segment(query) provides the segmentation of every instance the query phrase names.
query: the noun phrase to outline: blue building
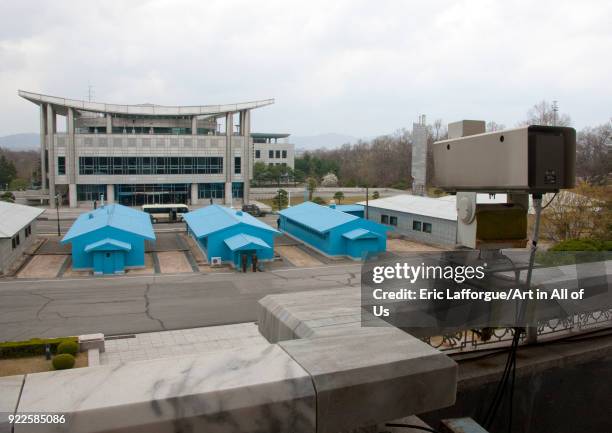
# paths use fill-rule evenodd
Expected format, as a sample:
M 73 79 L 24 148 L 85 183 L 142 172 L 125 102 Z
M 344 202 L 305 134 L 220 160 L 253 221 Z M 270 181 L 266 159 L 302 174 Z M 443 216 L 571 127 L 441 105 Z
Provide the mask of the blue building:
M 366 220 L 330 207 L 318 205 L 311 202 L 306 202 L 299 205 L 280 211 L 280 226 L 281 230 L 306 243 L 325 254 L 331 256 L 345 255 L 355 259 L 363 259 L 367 253 L 381 252 L 386 250 L 386 233 L 390 228 L 372 221 Z
M 272 260 L 274 256 L 274 239 L 280 232 L 245 212 L 217 205 L 211 205 L 183 215 L 190 235 L 194 237 L 210 262 L 213 257 L 219 257 L 223 262 L 230 263 L 237 267 L 241 267 L 243 254 L 247 257 L 247 266 L 251 266 L 253 256 L 257 256 L 258 261 Z
M 71 242 L 73 269 L 93 269 L 95 274 L 112 274 L 123 273 L 126 268 L 144 267 L 145 241 L 154 241 L 155 237 L 149 214 L 117 204 L 111 204 L 90 212 L 85 213 L 78 217 L 62 240 L 63 245 Z
M 329 207 L 358 217 L 360 218 L 364 218 L 364 206 L 359 204 L 349 204 L 345 205 L 333 204 Z

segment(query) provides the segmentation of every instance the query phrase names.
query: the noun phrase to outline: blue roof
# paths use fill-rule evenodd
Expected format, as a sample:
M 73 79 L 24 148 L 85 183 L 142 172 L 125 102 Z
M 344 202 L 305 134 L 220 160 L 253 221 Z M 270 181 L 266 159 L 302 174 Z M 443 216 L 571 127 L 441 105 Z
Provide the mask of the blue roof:
M 355 212 L 364 211 L 364 207 L 363 205 L 355 204 L 348 204 L 346 205 L 337 205 L 336 204 L 335 209 L 343 212 Z
M 110 238 L 106 238 L 101 240 L 87 245 L 84 250 L 85 252 L 96 251 L 112 251 L 119 250 L 130 251 L 132 247 L 130 244 L 123 242 Z
M 369 230 L 361 228 L 357 228 L 357 229 L 352 230 L 345 233 L 344 232 L 342 236 L 348 239 L 354 240 L 355 239 L 379 238 L 378 234 Z
M 359 219 L 359 217 L 325 206 L 318 205 L 312 202 L 306 202 L 280 211 L 281 215 L 298 223 L 311 228 L 321 233 L 324 233 L 336 227 L 357 219 Z
M 238 234 L 229 238 L 224 241 L 225 243 L 232 251 L 248 249 L 267 249 L 271 248 L 266 242 L 259 238 L 254 236 L 243 234 Z
M 111 204 L 83 214 L 78 217 L 62 240 L 63 244 L 77 237 L 94 231 L 104 227 L 112 227 L 122 231 L 133 233 L 149 240 L 155 240 L 155 236 L 149 214 L 124 206 L 117 204 Z
M 239 224 L 245 224 L 262 229 L 278 233 L 278 231 L 249 214 L 238 210 L 213 204 L 185 214 L 183 217 L 186 222 L 193 233 L 199 238 Z

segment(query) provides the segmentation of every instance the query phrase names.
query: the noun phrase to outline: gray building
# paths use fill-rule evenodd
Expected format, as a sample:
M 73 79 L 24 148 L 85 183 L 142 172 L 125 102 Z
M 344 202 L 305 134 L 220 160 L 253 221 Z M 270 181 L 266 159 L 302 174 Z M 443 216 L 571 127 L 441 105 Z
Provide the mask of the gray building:
M 435 198 L 404 194 L 369 201 L 368 219 L 393 227 L 394 233 L 416 242 L 447 247 L 455 247 L 457 240 L 457 219 L 456 196 L 452 195 Z M 506 194 L 491 195 L 487 194 L 477 194 L 477 203 L 506 203 Z M 365 201 L 358 203 L 365 205 Z
M 233 104 L 192 106 L 165 106 L 149 104 L 123 105 L 68 99 L 19 90 L 18 95 L 40 106 L 40 119 L 42 190 L 52 207 L 57 194 L 67 197 L 70 207 L 78 207 L 78 202 L 99 200 L 104 196 L 105 200 L 130 206 L 159 203 L 182 203 L 195 204 L 213 199 L 229 204 L 234 199 L 241 199 L 248 204 L 252 168 L 256 153 L 268 155 L 268 145 L 276 157 L 279 150 L 279 160 L 293 167 L 293 146 L 287 143 L 276 143 L 275 134 L 263 134 L 264 138 L 251 134 L 251 111 L 274 103 L 273 99 Z M 66 132 L 57 132 L 57 115 L 66 117 Z
M 368 219 L 394 228 L 393 232 L 413 241 L 435 245 L 448 246 L 454 246 L 456 242 L 457 224 L 457 214 L 454 202 L 415 195 L 404 194 L 369 201 Z M 365 201 L 358 203 L 365 205 Z
M 0 201 L 0 274 L 6 273 L 11 267 L 23 254 L 31 245 L 36 234 L 36 218 L 45 211 L 43 209 Z

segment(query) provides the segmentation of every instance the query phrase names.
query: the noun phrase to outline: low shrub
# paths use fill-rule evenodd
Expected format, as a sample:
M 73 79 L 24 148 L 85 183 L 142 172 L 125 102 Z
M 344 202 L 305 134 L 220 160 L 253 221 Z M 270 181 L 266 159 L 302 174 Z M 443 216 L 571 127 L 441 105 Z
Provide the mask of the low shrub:
M 8 342 L 4 342 L 0 343 L 0 359 L 26 357 L 41 355 L 45 354 L 45 346 L 48 344 L 52 353 L 57 353 L 57 346 L 64 341 L 72 341 L 76 343 L 78 342 L 78 337 L 65 337 L 63 338 L 50 338 L 46 339 L 34 338 L 26 341 Z
M 76 359 L 73 355 L 66 353 L 62 353 L 64 354 L 59 354 L 53 357 L 52 362 L 53 367 L 58 370 L 70 369 L 74 367 Z
M 78 353 L 79 349 L 79 347 L 78 343 L 74 341 L 67 340 L 62 342 L 57 346 L 57 354 L 69 354 L 74 356 Z
M 549 249 L 549 251 L 612 251 L 612 241 L 605 241 L 593 239 L 570 239 L 563 241 L 559 242 Z

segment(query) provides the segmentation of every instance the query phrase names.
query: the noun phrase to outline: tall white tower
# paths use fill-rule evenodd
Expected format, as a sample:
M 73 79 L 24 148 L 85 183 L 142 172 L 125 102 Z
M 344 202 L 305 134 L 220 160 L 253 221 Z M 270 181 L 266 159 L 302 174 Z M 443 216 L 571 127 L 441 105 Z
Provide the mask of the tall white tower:
M 425 115 L 420 115 L 418 123 L 413 123 L 412 161 L 411 175 L 413 179 L 412 184 L 412 194 L 424 196 L 426 192 L 426 179 L 427 157 L 427 132 Z

